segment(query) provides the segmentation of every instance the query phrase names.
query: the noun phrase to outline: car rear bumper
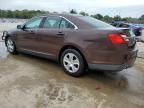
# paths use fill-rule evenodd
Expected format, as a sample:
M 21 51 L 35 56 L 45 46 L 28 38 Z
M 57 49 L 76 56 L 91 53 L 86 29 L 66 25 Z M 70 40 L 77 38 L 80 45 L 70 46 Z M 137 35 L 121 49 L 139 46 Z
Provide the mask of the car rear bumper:
M 125 61 L 123 64 L 103 64 L 105 63 L 101 64 L 103 63 L 99 64 L 97 63 L 93 64 L 95 63 L 89 63 L 88 65 L 90 70 L 91 69 L 97 70 L 110 71 L 121 71 L 121 70 L 129 68 L 133 66 L 136 59 L 138 50 L 134 50 L 136 51 L 133 51 L 126 56 L 125 57 L 126 60 Z
M 89 69 L 96 70 L 110 71 L 120 71 L 124 69 L 126 69 L 132 67 L 131 65 L 121 64 L 123 65 L 116 65 L 102 64 L 88 64 L 89 68 Z

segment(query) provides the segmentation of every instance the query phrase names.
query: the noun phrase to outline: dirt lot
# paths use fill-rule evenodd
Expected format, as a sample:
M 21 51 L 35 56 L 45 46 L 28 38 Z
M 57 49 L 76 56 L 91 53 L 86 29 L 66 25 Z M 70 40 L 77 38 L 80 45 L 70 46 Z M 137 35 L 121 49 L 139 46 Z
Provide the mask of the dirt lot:
M 3 42 L 0 42 L 0 108 L 144 108 L 144 59 L 138 58 L 133 68 L 116 73 L 101 72 L 95 71 L 88 71 L 84 77 L 78 78 L 74 78 L 65 74 L 61 68 L 58 64 L 52 61 L 44 59 L 23 54 L 14 55 L 10 55 L 6 50 Z M 138 47 L 142 49 L 143 44 Z M 143 56 L 142 52 L 140 56 Z

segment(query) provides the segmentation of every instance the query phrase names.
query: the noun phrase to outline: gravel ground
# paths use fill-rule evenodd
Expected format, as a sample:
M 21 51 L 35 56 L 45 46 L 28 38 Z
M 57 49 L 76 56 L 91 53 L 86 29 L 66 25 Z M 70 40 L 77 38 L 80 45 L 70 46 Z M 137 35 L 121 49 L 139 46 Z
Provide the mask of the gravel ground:
M 140 42 L 137 43 L 138 50 L 139 48 L 138 57 L 139 57 L 144 59 L 144 43 Z

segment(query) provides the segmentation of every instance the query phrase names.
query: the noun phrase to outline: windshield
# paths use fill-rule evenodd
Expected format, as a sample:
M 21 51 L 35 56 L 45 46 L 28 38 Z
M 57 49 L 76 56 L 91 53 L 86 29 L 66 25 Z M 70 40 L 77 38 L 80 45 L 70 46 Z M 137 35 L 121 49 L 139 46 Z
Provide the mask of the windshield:
M 88 16 L 79 16 L 78 18 L 92 25 L 96 28 L 116 28 L 111 25 L 102 21 L 96 19 Z

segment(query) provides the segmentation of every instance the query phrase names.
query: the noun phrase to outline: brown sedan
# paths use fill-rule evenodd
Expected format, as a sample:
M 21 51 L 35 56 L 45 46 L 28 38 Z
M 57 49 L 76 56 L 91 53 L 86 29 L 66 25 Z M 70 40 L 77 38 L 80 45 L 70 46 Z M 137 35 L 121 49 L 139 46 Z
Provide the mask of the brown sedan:
M 124 28 L 119 29 L 112 26 L 108 24 L 93 18 L 86 16 L 63 14 L 57 14 L 53 15 L 50 15 L 35 17 L 30 20 L 23 25 L 18 25 L 16 30 L 5 32 L 3 34 L 8 51 L 12 54 L 16 54 L 18 52 L 22 52 L 50 59 L 54 59 L 60 62 L 66 72 L 71 75 L 76 77 L 82 75 L 85 71 L 85 69 L 92 69 L 108 71 L 120 71 L 126 68 L 132 67 L 135 61 L 137 55 L 136 42 L 134 34 L 128 29 Z

